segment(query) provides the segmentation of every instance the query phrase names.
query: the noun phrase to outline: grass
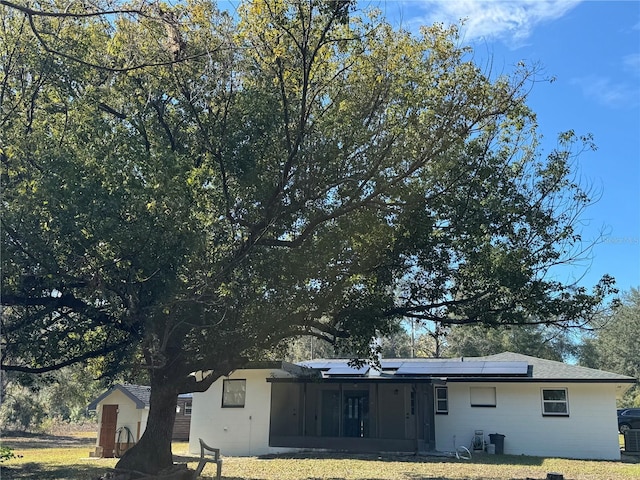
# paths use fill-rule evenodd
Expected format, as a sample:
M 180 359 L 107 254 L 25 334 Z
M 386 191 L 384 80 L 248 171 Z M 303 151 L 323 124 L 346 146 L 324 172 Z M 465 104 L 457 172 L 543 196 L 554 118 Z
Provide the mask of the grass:
M 357 456 L 335 455 L 297 455 L 262 458 L 225 457 L 223 465 L 223 479 L 228 480 L 461 480 L 508 480 L 545 479 L 548 472 L 562 473 L 567 480 L 628 480 L 640 478 L 640 463 L 632 463 L 601 461 L 587 461 L 503 455 L 499 456 L 477 455 L 469 462 L 443 457 L 414 457 L 361 455 Z M 14 448 L 14 452 L 22 457 L 3 462 L 0 474 L 1 480 L 34 479 L 50 480 L 59 479 L 88 480 L 96 478 L 115 466 L 117 459 L 89 459 L 88 454 L 95 442 L 95 438 L 78 438 L 80 445 L 54 447 L 42 445 L 35 441 L 15 441 L 10 437 L 2 443 Z M 187 443 L 181 442 L 173 445 L 176 462 L 188 463 L 191 468 L 196 468 L 198 457 L 187 453 Z M 213 465 L 208 465 L 203 474 L 212 478 L 216 470 Z
M 640 466 L 613 462 L 592 462 L 522 457 L 501 456 L 491 458 L 483 457 L 467 462 L 444 458 L 430 458 L 398 460 L 369 460 L 346 458 L 275 459 L 271 460 L 229 458 L 224 460 L 223 471 L 225 478 L 237 480 L 270 480 L 274 479 L 285 480 L 330 479 L 361 480 L 410 480 L 497 479 L 501 480 L 534 478 L 543 480 L 549 472 L 563 473 L 566 479 L 585 480 L 607 480 L 636 479 L 640 477 Z M 204 474 L 213 475 L 213 467 L 207 467 Z

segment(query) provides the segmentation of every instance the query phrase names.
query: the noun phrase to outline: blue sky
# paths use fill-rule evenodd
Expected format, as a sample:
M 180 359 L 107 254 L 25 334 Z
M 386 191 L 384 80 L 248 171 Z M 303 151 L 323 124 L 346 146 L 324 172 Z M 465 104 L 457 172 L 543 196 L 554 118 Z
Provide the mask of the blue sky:
M 462 29 L 463 41 L 475 48 L 474 57 L 481 63 L 491 59 L 495 71 L 508 73 L 518 61 L 541 64 L 546 75 L 556 77 L 553 83 L 540 82 L 533 87 L 528 103 L 538 115 L 539 131 L 543 136 L 542 147 L 546 153 L 556 146 L 557 133 L 572 129 L 578 134 L 593 134 L 598 151 L 582 153 L 575 166 L 582 184 L 591 186 L 599 200 L 584 212 L 581 224 L 584 243 L 600 239 L 593 249 L 589 260 L 558 272 L 560 279 L 591 287 L 605 272 L 614 276 L 621 291 L 640 286 L 640 1 L 504 0 L 421 0 L 361 2 L 382 9 L 392 24 L 416 31 L 419 26 L 435 22 L 458 23 L 460 19 L 466 19 Z

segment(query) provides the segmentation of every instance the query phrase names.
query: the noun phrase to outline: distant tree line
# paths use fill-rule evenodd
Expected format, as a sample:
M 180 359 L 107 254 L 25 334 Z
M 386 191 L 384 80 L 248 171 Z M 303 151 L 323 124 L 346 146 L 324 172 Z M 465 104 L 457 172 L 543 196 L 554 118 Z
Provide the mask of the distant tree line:
M 579 331 L 563 328 L 557 325 L 529 324 L 514 326 L 462 325 L 447 327 L 439 325 L 412 324 L 407 322 L 398 327 L 393 333 L 381 339 L 381 356 L 386 358 L 485 356 L 508 351 L 556 361 L 565 361 L 587 367 L 628 375 L 640 380 L 640 290 L 634 288 L 622 295 L 621 305 L 594 319 Z M 311 337 L 300 337 L 289 345 L 287 358 L 293 361 L 300 361 L 315 358 L 348 358 L 352 352 Z M 620 406 L 640 406 L 640 388 L 634 386 L 620 401 Z

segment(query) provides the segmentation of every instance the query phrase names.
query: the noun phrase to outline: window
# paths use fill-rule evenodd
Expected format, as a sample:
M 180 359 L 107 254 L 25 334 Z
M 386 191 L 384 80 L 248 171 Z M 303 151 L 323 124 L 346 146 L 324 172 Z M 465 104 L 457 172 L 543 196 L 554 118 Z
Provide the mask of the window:
M 192 403 L 191 401 L 187 401 L 185 404 L 184 416 L 185 415 L 191 415 L 192 411 Z
M 558 389 L 542 389 L 542 411 L 543 415 L 556 416 L 569 416 L 568 399 L 568 393 L 566 388 L 560 388 Z
M 472 407 L 496 407 L 496 387 L 470 387 L 470 403 Z
M 243 408 L 245 404 L 246 384 L 246 380 L 223 380 L 222 407 L 235 408 Z
M 448 394 L 447 387 L 435 387 L 435 406 L 436 414 L 448 414 Z

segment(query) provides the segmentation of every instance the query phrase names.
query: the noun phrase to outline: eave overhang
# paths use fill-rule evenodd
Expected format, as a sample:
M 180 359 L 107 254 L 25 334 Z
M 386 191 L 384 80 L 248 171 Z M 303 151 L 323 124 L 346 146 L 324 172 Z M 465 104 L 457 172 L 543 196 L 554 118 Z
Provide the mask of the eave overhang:
M 441 384 L 445 382 L 441 378 L 421 377 L 396 377 L 392 376 L 388 377 L 343 377 L 332 377 L 326 378 L 312 377 L 314 378 L 304 377 L 276 378 L 267 378 L 266 381 L 270 383 L 305 383 L 328 384 L 406 384 L 420 383 L 435 384 Z
M 520 377 L 452 377 L 399 376 L 357 377 L 349 377 L 343 376 L 326 378 L 312 377 L 266 378 L 266 381 L 270 383 L 303 383 L 336 384 L 342 383 L 361 384 L 397 383 L 402 384 L 424 383 L 429 384 L 460 383 L 554 383 L 595 384 L 633 384 L 638 382 L 632 379 L 596 379 L 574 378 L 542 378 Z
M 599 384 L 609 384 L 636 383 L 636 380 L 610 378 L 604 379 L 572 378 L 543 378 L 521 377 L 517 378 L 495 377 L 490 378 L 476 377 L 469 377 L 465 378 L 459 377 L 450 377 L 445 380 L 450 383 L 479 382 L 508 383 L 558 383 Z

